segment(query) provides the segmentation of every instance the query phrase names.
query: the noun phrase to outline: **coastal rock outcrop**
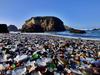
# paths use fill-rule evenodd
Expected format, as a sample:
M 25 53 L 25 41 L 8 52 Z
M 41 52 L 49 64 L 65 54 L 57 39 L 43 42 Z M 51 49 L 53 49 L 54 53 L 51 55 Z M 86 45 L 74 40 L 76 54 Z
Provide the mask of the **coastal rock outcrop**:
M 85 30 L 81 30 L 72 28 L 69 29 L 70 33 L 72 33 L 83 34 L 87 32 Z
M 23 24 L 21 31 L 22 29 L 22 32 L 47 32 L 60 31 L 65 31 L 66 30 L 64 26 L 63 21 L 62 22 L 59 18 L 52 16 L 45 16 L 41 17 L 33 17 L 26 21 L 25 22 L 24 26 Z
M 100 30 L 100 28 L 96 28 L 91 30 L 94 30 L 92 31 Z
M 0 24 L 0 33 L 9 33 L 9 32 L 8 28 L 6 24 Z
M 84 30 L 77 29 L 73 28 L 70 27 L 65 25 L 65 29 L 71 33 L 82 34 L 87 32 Z
M 9 31 L 18 31 L 18 28 L 14 25 L 9 25 L 8 28 Z

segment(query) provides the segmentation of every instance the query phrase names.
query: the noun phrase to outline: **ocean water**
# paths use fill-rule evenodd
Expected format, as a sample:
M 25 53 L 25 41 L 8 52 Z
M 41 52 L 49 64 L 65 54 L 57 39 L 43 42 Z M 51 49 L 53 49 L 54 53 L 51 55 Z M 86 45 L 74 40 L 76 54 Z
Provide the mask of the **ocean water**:
M 55 35 L 59 35 L 67 37 L 71 37 L 80 38 L 93 39 L 99 39 L 100 41 L 100 30 L 93 30 L 95 31 L 91 30 L 86 30 L 86 33 L 84 34 L 80 34 L 70 33 L 69 31 L 59 32 L 52 32 L 38 33 L 21 33 L 23 34 L 50 34 L 53 35 L 51 34 Z M 12 33 L 19 33 L 21 32 L 9 32 Z
M 86 30 L 86 33 L 85 34 L 81 34 L 71 33 L 69 31 L 59 32 L 53 33 L 53 34 L 66 36 L 76 37 L 81 38 L 87 38 L 96 39 L 100 39 L 100 30 L 93 30 L 95 31 L 90 30 Z

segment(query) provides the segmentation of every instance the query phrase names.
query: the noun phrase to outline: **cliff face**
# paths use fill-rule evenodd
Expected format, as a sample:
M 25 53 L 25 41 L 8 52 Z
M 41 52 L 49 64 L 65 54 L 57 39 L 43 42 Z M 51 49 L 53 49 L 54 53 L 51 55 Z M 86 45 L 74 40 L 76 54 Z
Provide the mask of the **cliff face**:
M 9 25 L 8 28 L 9 31 L 18 31 L 18 28 L 14 25 Z
M 9 31 L 6 24 L 0 24 L 0 33 L 9 33 Z
M 59 18 L 50 16 L 45 16 L 43 17 L 33 17 L 30 19 L 26 21 L 25 22 L 25 23 L 22 27 L 22 32 L 44 32 L 57 31 L 65 31 L 65 28 L 63 23 Z

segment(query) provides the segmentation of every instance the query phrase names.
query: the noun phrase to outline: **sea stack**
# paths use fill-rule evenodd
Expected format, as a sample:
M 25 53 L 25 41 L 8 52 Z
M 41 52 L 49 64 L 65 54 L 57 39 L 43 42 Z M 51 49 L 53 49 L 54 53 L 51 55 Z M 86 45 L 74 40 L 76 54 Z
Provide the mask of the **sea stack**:
M 63 21 L 56 17 L 52 16 L 40 16 L 38 17 L 32 17 L 26 21 L 25 22 L 23 26 L 22 27 L 22 32 L 54 32 L 57 31 L 55 32 L 61 31 L 65 31 L 66 30 L 64 26 Z

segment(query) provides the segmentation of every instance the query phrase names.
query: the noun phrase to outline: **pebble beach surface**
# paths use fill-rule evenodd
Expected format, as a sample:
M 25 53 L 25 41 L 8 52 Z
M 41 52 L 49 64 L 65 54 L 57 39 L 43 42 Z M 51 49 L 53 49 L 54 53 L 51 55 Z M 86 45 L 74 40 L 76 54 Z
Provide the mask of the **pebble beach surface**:
M 100 40 L 94 40 L 73 38 L 69 38 L 58 36 L 51 35 L 45 34 L 47 35 L 41 34 L 34 34 L 14 33 L 10 33 L 8 34 L 0 34 L 0 75 L 100 75 Z

